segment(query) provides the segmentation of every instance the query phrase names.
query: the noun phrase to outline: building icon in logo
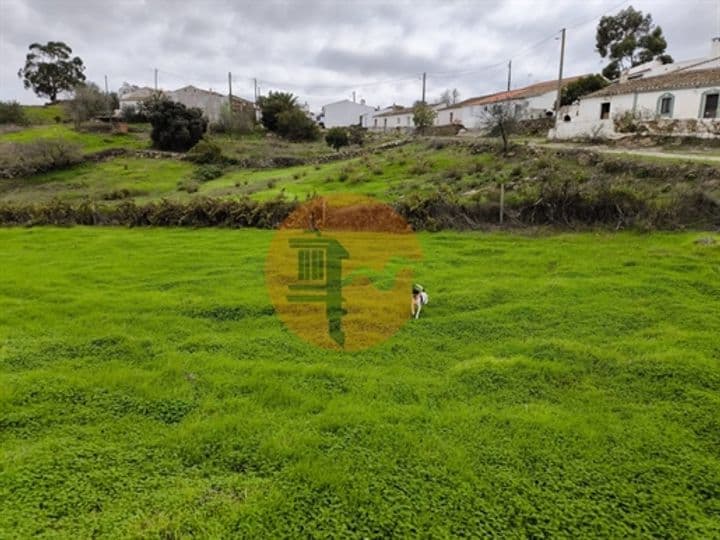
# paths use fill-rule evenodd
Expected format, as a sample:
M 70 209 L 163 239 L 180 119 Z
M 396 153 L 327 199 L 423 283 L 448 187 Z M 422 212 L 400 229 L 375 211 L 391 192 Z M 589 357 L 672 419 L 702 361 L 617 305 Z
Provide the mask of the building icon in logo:
M 349 253 L 336 239 L 320 237 L 319 233 L 315 238 L 293 238 L 289 240 L 290 247 L 297 250 L 297 277 L 298 283 L 289 285 L 289 289 L 295 293 L 287 295 L 287 301 L 293 303 L 324 302 L 326 306 L 326 312 L 328 323 L 328 332 L 330 336 L 339 346 L 344 347 L 345 337 L 342 327 L 342 317 L 345 313 L 342 307 L 342 260 L 349 258 Z

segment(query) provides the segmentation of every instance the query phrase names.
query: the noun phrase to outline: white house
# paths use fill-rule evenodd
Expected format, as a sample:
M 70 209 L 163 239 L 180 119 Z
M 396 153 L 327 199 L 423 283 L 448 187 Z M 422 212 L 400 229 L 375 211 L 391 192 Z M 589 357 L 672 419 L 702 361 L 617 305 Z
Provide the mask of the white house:
M 155 92 L 152 88 L 146 87 L 139 87 L 125 83 L 119 90 L 118 95 L 120 110 L 129 107 L 137 109 L 140 104 L 145 100 L 150 98 Z
M 461 125 L 467 129 L 481 129 L 485 123 L 486 115 L 494 106 L 501 104 L 511 106 L 517 119 L 524 120 L 554 116 L 554 109 L 557 96 L 558 80 L 552 80 L 534 84 L 521 88 L 471 98 L 439 110 L 438 115 L 438 125 L 456 124 Z M 563 79 L 562 87 L 581 77 L 577 76 Z
M 325 128 L 340 127 L 345 127 L 353 125 L 361 125 L 362 121 L 362 116 L 375 111 L 373 107 L 366 105 L 364 99 L 358 103 L 347 99 L 325 105 L 322 107 L 322 111 L 318 118 L 319 123 L 323 124 Z
M 372 131 L 393 131 L 408 132 L 415 129 L 413 118 L 414 111 L 412 107 L 395 105 L 364 115 L 362 119 L 362 126 Z M 445 107 L 444 103 L 429 104 L 436 112 Z M 438 118 L 436 118 L 434 124 L 441 125 Z
M 720 38 L 713 38 L 708 56 L 664 65 L 658 59 L 623 71 L 618 81 L 603 89 L 583 97 L 572 106 L 563 108 L 557 126 L 549 134 L 550 138 L 565 139 L 594 137 L 615 138 L 623 136 L 628 123 L 646 133 L 682 136 L 715 137 L 720 136 L 718 101 L 720 96 Z
M 603 137 L 610 138 L 622 136 L 622 121 L 626 119 L 644 127 L 650 133 L 655 132 L 667 135 L 691 135 L 703 137 L 714 137 L 720 134 L 719 110 L 720 92 L 720 68 L 675 70 L 667 74 L 640 78 L 621 83 L 617 83 L 584 97 L 571 108 L 563 111 L 555 130 L 551 130 L 550 137 L 561 139 L 589 137 Z

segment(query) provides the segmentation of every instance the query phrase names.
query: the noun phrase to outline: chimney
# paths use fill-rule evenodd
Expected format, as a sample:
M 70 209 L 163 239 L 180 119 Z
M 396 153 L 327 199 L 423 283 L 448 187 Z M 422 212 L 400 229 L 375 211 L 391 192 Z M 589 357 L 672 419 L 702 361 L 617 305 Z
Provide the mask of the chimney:
M 710 57 L 714 58 L 719 57 L 720 57 L 720 37 L 714 37 L 711 41 Z
M 365 105 L 366 103 L 365 99 L 363 97 L 360 101 L 361 105 Z

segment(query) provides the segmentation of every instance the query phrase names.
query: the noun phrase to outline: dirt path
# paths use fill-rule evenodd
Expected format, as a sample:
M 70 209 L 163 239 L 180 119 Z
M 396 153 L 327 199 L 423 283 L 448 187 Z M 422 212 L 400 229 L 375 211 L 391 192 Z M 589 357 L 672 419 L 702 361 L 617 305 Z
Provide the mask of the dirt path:
M 622 148 L 615 148 L 604 146 L 591 145 L 593 146 L 564 143 L 530 143 L 530 146 L 553 149 L 575 149 L 584 150 L 606 154 L 622 154 L 646 157 L 666 159 L 674 159 L 711 162 L 720 162 L 720 155 L 697 154 L 691 153 L 677 153 L 658 150 L 653 150 Z

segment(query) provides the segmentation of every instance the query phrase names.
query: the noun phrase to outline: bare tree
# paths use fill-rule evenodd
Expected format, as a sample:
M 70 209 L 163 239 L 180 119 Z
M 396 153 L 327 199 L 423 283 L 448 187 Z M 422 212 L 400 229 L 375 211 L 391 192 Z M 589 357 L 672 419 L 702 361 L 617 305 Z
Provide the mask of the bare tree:
M 516 131 L 518 114 L 517 105 L 510 102 L 502 102 L 489 105 L 480 112 L 479 115 L 481 126 L 489 136 L 497 136 L 501 137 L 503 145 L 503 152 L 507 154 L 510 135 Z
M 455 88 L 451 89 L 446 89 L 441 95 L 439 101 L 448 105 L 453 105 L 457 103 L 460 95 L 460 92 Z

